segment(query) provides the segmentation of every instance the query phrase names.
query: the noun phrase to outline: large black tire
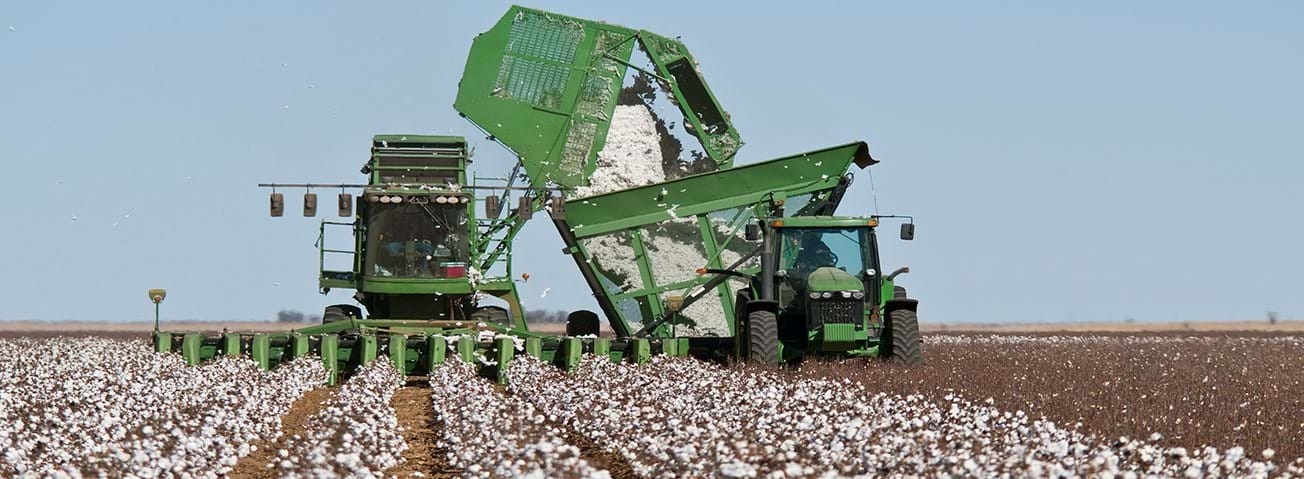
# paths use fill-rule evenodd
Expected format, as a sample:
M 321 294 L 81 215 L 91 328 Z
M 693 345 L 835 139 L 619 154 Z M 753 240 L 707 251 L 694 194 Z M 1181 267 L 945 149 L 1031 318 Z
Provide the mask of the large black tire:
M 890 312 L 887 326 L 884 330 L 880 348 L 885 346 L 890 348 L 887 354 L 881 357 L 886 361 L 893 364 L 909 366 L 918 365 L 924 362 L 921 339 L 916 312 L 906 309 L 898 309 Z
M 322 324 L 351 319 L 360 319 L 363 317 L 361 308 L 354 305 L 344 304 L 328 305 L 324 310 L 322 320 Z
M 473 321 L 497 324 L 507 326 L 511 326 L 511 319 L 510 314 L 507 309 L 497 306 L 482 306 L 473 311 L 469 318 Z
M 904 299 L 908 297 L 906 289 L 903 287 L 894 285 L 893 299 Z
M 585 310 L 579 310 L 568 313 L 566 327 L 566 336 L 598 336 L 600 333 L 600 320 L 597 314 L 591 311 Z
M 748 354 L 748 362 L 763 364 L 779 364 L 778 341 L 778 328 L 776 314 L 770 311 L 758 310 L 751 312 L 748 316 L 747 335 L 749 343 Z

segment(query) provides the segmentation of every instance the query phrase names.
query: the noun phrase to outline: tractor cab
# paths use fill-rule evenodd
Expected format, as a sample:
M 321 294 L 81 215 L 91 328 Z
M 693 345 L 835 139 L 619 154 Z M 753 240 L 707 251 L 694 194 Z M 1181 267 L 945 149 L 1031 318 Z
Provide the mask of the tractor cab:
M 877 269 L 877 259 L 873 228 L 866 225 L 866 221 L 858 219 L 843 223 L 814 226 L 789 226 L 794 222 L 814 225 L 822 222 L 811 218 L 795 218 L 778 223 L 785 225 L 777 228 L 779 252 L 774 258 L 779 262 L 775 267 L 776 275 L 781 278 L 778 298 L 785 309 L 822 299 L 865 301 L 866 292 L 874 289 L 874 274 Z

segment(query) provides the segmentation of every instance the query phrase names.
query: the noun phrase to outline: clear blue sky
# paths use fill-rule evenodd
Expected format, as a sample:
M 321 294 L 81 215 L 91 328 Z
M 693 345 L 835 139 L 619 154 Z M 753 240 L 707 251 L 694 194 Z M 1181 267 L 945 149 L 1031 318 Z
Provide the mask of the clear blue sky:
M 681 36 L 701 62 L 703 72 L 748 143 L 738 158 L 744 163 L 864 138 L 882 163 L 873 167 L 881 212 L 916 215 L 919 235 L 914 243 L 884 242 L 885 267 L 912 266 L 903 283 L 924 302 L 922 318 L 934 322 L 1181 320 L 1263 319 L 1267 310 L 1304 319 L 1304 192 L 1303 4 L 1296 2 L 985 2 L 810 2 L 536 2 L 530 6 Z M 265 181 L 356 181 L 374 133 L 450 133 L 475 137 L 478 173 L 497 176 L 512 163 L 505 151 L 483 140 L 450 108 L 470 40 L 497 20 L 508 4 L 493 2 L 15 2 L 0 3 L 0 145 L 8 226 L 0 236 L 0 319 L 146 320 L 151 314 L 146 288 L 168 287 L 165 318 L 271 319 L 280 308 L 317 311 L 348 293 L 316 294 L 316 220 L 266 217 Z M 577 308 L 592 302 L 545 217 L 535 217 L 518 250 L 518 270 L 531 272 L 526 307 Z M 863 173 L 843 204 L 843 214 L 871 213 L 871 189 Z

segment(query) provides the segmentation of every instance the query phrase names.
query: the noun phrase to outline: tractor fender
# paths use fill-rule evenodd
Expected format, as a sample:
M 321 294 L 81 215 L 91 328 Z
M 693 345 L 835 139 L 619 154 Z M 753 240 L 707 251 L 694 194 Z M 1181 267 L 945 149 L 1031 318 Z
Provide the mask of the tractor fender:
M 917 312 L 918 300 L 911 298 L 895 298 L 887 300 L 884 309 L 884 318 L 893 311 L 903 309 L 918 313 Z
M 755 311 L 766 311 L 777 314 L 778 312 L 778 301 L 768 300 L 752 300 L 747 302 L 745 307 L 746 309 L 745 313 L 749 314 Z

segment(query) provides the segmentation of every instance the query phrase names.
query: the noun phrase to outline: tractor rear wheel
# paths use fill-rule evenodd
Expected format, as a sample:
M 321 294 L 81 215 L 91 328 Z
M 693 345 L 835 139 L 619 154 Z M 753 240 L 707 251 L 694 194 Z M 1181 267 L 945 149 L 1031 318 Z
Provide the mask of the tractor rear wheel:
M 508 326 L 512 326 L 511 316 L 507 309 L 499 306 L 483 306 L 476 309 L 471 313 L 470 317 L 472 321 L 490 323 Z
M 345 304 L 328 305 L 324 310 L 322 320 L 323 324 L 338 321 L 353 319 L 362 319 L 362 313 L 361 308 L 353 305 Z
M 600 333 L 600 320 L 597 314 L 591 311 L 585 310 L 577 310 L 568 314 L 566 325 L 566 336 L 598 336 Z
M 916 312 L 906 309 L 897 309 L 889 313 L 888 318 L 889 323 L 884 331 L 884 335 L 880 348 L 885 346 L 891 348 L 888 354 L 882 356 L 884 360 L 894 364 L 907 366 L 923 364 L 923 357 L 921 339 Z
M 748 316 L 747 330 L 749 343 L 748 358 L 750 362 L 764 364 L 779 364 L 778 341 L 778 331 L 777 318 L 774 312 L 761 310 L 751 312 Z

